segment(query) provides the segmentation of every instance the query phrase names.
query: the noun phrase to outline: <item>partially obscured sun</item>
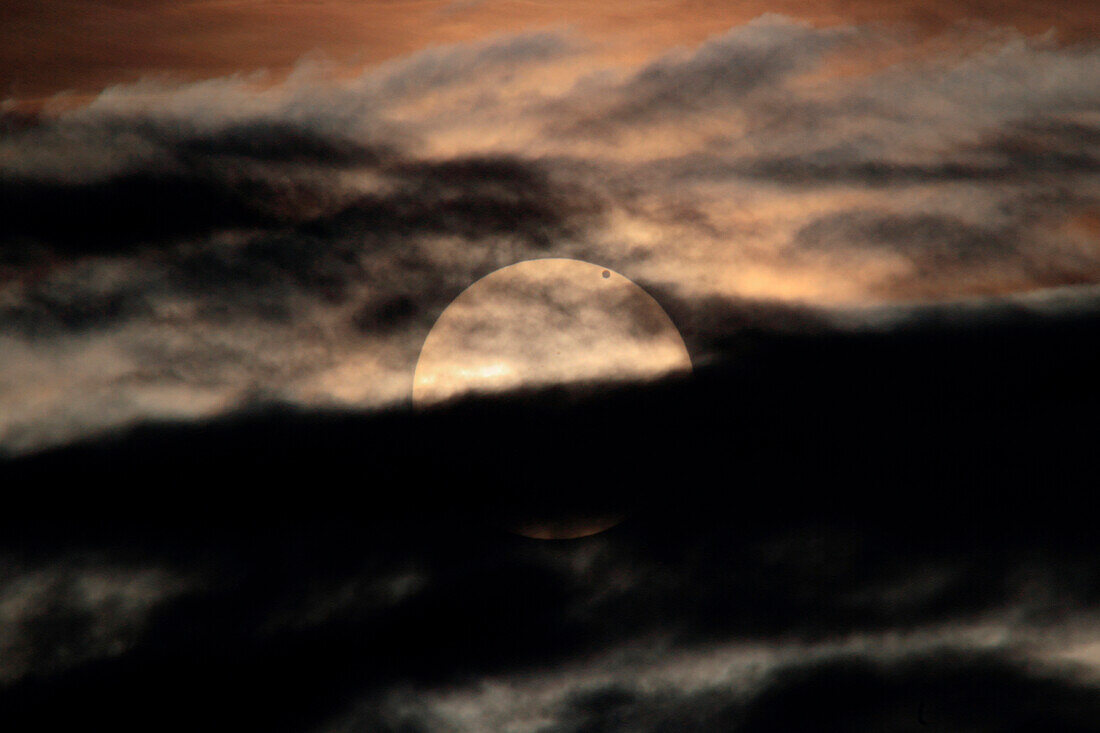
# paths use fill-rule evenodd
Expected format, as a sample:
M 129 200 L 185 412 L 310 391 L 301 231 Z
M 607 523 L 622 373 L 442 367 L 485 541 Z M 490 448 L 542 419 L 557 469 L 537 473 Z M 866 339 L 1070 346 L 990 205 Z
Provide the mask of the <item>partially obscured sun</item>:
M 639 286 L 618 273 L 590 263 L 567 259 L 541 259 L 522 262 L 499 270 L 472 284 L 443 311 L 424 343 L 414 375 L 413 402 L 418 409 L 476 393 L 488 394 L 523 388 L 587 382 L 636 382 L 691 372 L 691 360 L 679 332 L 660 305 Z M 622 516 L 562 517 L 554 521 L 512 523 L 515 532 L 542 539 L 563 539 L 594 534 L 616 524 Z
M 472 284 L 444 310 L 424 343 L 414 375 L 413 400 L 418 408 L 472 393 L 493 393 L 517 388 L 581 382 L 646 380 L 691 371 L 691 360 L 679 332 L 660 305 L 641 288 L 625 277 L 591 263 L 568 259 L 541 259 L 522 262 L 496 271 Z

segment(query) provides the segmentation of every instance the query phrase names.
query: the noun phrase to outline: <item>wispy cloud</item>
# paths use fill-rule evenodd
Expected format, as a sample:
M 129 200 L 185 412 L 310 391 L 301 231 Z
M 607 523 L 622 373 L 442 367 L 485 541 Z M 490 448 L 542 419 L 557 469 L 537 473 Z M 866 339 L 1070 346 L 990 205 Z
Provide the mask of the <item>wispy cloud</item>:
M 881 27 L 817 27 L 768 15 L 691 48 L 673 51 L 630 68 L 597 68 L 598 49 L 566 32 L 545 31 L 432 48 L 343 79 L 335 67 L 308 61 L 279 85 L 240 76 L 174 86 L 151 82 L 111 87 L 84 107 L 6 126 L 0 136 L 0 330 L 5 346 L 0 355 L 0 443 L 20 449 L 68 439 L 78 433 L 155 415 L 210 414 L 266 396 L 304 404 L 377 405 L 406 398 L 418 347 L 440 310 L 469 283 L 499 267 L 536 256 L 576 257 L 612 267 L 660 296 L 674 317 L 697 323 L 715 302 L 739 302 L 755 312 L 1024 292 L 1044 287 L 1094 283 L 1100 275 L 1100 242 L 1084 222 L 1100 207 L 1099 50 L 991 30 L 960 30 L 954 50 L 911 54 L 893 65 L 843 72 L 867 47 L 904 48 L 904 37 Z M 41 375 L 30 393 L 21 375 Z

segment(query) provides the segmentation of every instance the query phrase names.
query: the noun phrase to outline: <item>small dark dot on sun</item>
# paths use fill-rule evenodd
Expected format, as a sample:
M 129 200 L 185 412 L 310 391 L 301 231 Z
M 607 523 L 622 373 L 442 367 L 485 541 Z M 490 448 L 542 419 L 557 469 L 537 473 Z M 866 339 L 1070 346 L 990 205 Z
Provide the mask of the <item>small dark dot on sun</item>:
M 611 277 L 610 276 L 611 274 L 609 270 L 604 270 L 602 273 L 602 277 L 606 279 Z

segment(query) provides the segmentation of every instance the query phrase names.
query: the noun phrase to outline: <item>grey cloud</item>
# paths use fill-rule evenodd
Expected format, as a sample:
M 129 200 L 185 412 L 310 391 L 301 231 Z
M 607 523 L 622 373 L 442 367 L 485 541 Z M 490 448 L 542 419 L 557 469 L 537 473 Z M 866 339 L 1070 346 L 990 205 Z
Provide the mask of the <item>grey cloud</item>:
M 429 49 L 421 52 L 408 59 L 392 62 L 382 67 L 379 74 L 365 80 L 368 89 L 385 102 L 410 96 L 426 96 L 438 90 L 475 81 L 484 82 L 492 78 L 506 82 L 513 73 L 524 66 L 554 60 L 578 50 L 578 42 L 562 32 L 544 31 L 533 33 L 500 36 L 475 43 Z
M 679 165 L 683 172 L 709 177 L 740 176 L 802 186 L 843 184 L 879 187 L 965 182 L 997 185 L 1030 183 L 1041 177 L 1093 175 L 1100 172 L 1100 160 L 1097 143 L 1092 140 L 1100 130 L 1070 123 L 1013 124 L 988 134 L 990 139 L 981 143 L 942 151 L 937 161 L 915 163 L 864 154 L 856 146 L 842 145 L 806 154 L 731 161 L 725 166 L 708 166 L 704 157 L 685 158 Z
M 742 731 L 826 729 L 878 730 L 930 726 L 952 729 L 967 728 L 982 731 L 1049 729 L 1082 731 L 1099 730 L 1100 699 L 1092 687 L 1075 679 L 1074 670 L 1044 671 L 1031 669 L 1027 664 L 993 655 L 944 652 L 918 656 L 890 664 L 874 664 L 854 658 L 777 673 L 773 685 L 746 707 Z
M 949 651 L 912 656 L 892 663 L 854 656 L 811 665 L 777 668 L 760 691 L 746 694 L 736 689 L 710 689 L 694 693 L 644 692 L 616 686 L 573 695 L 556 723 L 547 729 L 562 733 L 627 730 L 651 733 L 668 730 L 691 731 L 793 731 L 826 730 L 867 731 L 920 729 L 927 726 L 980 731 L 1035 730 L 1099 731 L 1100 699 L 1093 688 L 1074 679 L 1072 670 L 1041 672 L 1001 655 Z
M 778 641 L 759 647 L 714 647 L 660 650 L 658 645 L 640 645 L 589 656 L 583 664 L 571 663 L 511 677 L 483 677 L 472 683 L 454 686 L 393 687 L 359 705 L 355 711 L 321 730 L 335 732 L 363 729 L 386 731 L 448 730 L 462 733 L 493 729 L 554 733 L 609 731 L 707 731 L 842 730 L 849 731 L 918 730 L 927 727 L 983 731 L 1038 730 L 1095 731 L 1100 702 L 1095 687 L 1078 666 L 1047 661 L 1012 646 L 974 644 L 945 630 L 941 638 L 873 638 L 801 648 Z
M 688 151 L 675 165 L 682 174 L 716 180 L 742 177 L 791 185 L 901 186 L 970 181 L 992 186 L 1033 183 L 1037 177 L 1095 176 L 1099 167 L 1094 112 L 1100 105 L 1100 95 L 1092 81 L 1100 67 L 1100 54 L 1094 46 L 1059 47 L 1011 33 L 971 30 L 963 35 L 981 45 L 981 50 L 957 56 L 935 55 L 859 75 L 825 76 L 810 88 L 770 85 L 735 107 L 745 120 L 744 129 L 731 120 L 729 133 L 712 132 L 699 150 Z M 899 43 L 880 29 L 862 29 L 861 37 Z M 681 121 L 689 131 L 694 123 L 689 119 Z
M 570 133 L 612 133 L 631 126 L 672 119 L 681 120 L 703 111 L 728 111 L 732 105 L 757 89 L 773 87 L 815 66 L 825 53 L 852 39 L 856 34 L 854 29 L 846 27 L 822 30 L 779 16 L 764 16 L 705 43 L 690 53 L 680 52 L 665 56 L 642 68 L 620 85 L 605 90 L 599 82 L 592 82 L 592 88 L 579 87 L 578 92 L 584 95 L 588 107 L 578 120 L 562 123 L 561 130 Z
M 39 283 L 23 287 L 21 297 L 8 304 L 0 304 L 0 332 L 14 332 L 36 337 L 45 337 L 60 332 L 80 332 L 151 315 L 154 310 L 149 297 L 150 281 L 156 278 L 148 273 L 134 274 L 128 263 L 122 267 L 104 268 L 86 264 L 78 264 L 52 277 L 43 278 Z
M 1057 206 L 1046 205 L 1039 207 L 1018 201 L 1014 211 L 997 225 L 965 221 L 957 216 L 940 213 L 899 213 L 882 210 L 860 210 L 842 211 L 813 220 L 797 231 L 792 240 L 789 256 L 823 258 L 839 270 L 858 271 L 864 259 L 886 256 L 903 258 L 908 268 L 877 286 L 883 293 L 916 285 L 935 288 L 937 283 L 960 282 L 959 289 L 982 288 L 986 279 L 996 287 L 1002 280 L 1030 282 L 1037 286 L 1056 286 L 1090 282 L 1100 270 L 1100 252 L 1081 250 L 1044 228 L 1044 223 L 1057 219 Z M 968 286 L 960 283 L 967 279 L 972 283 Z
M 1019 252 L 1019 232 L 975 225 L 952 217 L 929 214 L 895 214 L 872 211 L 851 211 L 830 215 L 812 222 L 796 233 L 794 245 L 809 251 L 831 253 L 842 256 L 845 251 L 896 252 L 906 257 L 930 276 L 956 265 L 977 265 L 1011 257 Z

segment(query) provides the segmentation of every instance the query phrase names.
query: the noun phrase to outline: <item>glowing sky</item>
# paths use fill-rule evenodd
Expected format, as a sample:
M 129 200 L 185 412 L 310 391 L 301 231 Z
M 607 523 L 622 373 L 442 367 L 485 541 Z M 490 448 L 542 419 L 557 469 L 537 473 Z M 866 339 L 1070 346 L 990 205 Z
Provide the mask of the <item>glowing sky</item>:
M 612 52 L 637 59 L 679 45 L 692 45 L 769 11 L 822 24 L 854 23 L 901 24 L 919 33 L 940 32 L 961 21 L 1013 27 L 1032 35 L 1053 29 L 1068 41 L 1095 39 L 1100 31 L 1100 17 L 1089 3 L 1059 0 L 1039 4 L 1017 0 L 932 1 L 810 0 L 639 0 L 609 4 L 590 0 L 307 0 L 276 2 L 257 0 L 94 0 L 11 0 L 0 9 L 0 90 L 14 96 L 36 97 L 70 89 L 91 93 L 103 86 L 153 73 L 199 78 L 264 68 L 278 72 L 288 70 L 304 54 L 323 52 L 345 63 L 375 63 L 439 44 L 469 41 L 495 33 L 511 33 L 555 25 L 571 25 L 586 36 L 612 46 Z
M 697 359 L 710 339 L 747 322 L 769 321 L 778 308 L 808 308 L 851 325 L 875 310 L 1067 289 L 1069 300 L 1092 303 L 1100 272 L 1100 62 L 1096 12 L 1083 3 L 876 3 L 484 2 L 96 2 L 6 3 L 0 14 L 0 70 L 4 93 L 0 148 L 0 445 L 20 450 L 149 417 L 211 415 L 272 399 L 306 405 L 375 406 L 408 400 L 417 353 L 436 316 L 470 283 L 501 267 L 538 256 L 599 262 L 638 283 L 667 309 Z

